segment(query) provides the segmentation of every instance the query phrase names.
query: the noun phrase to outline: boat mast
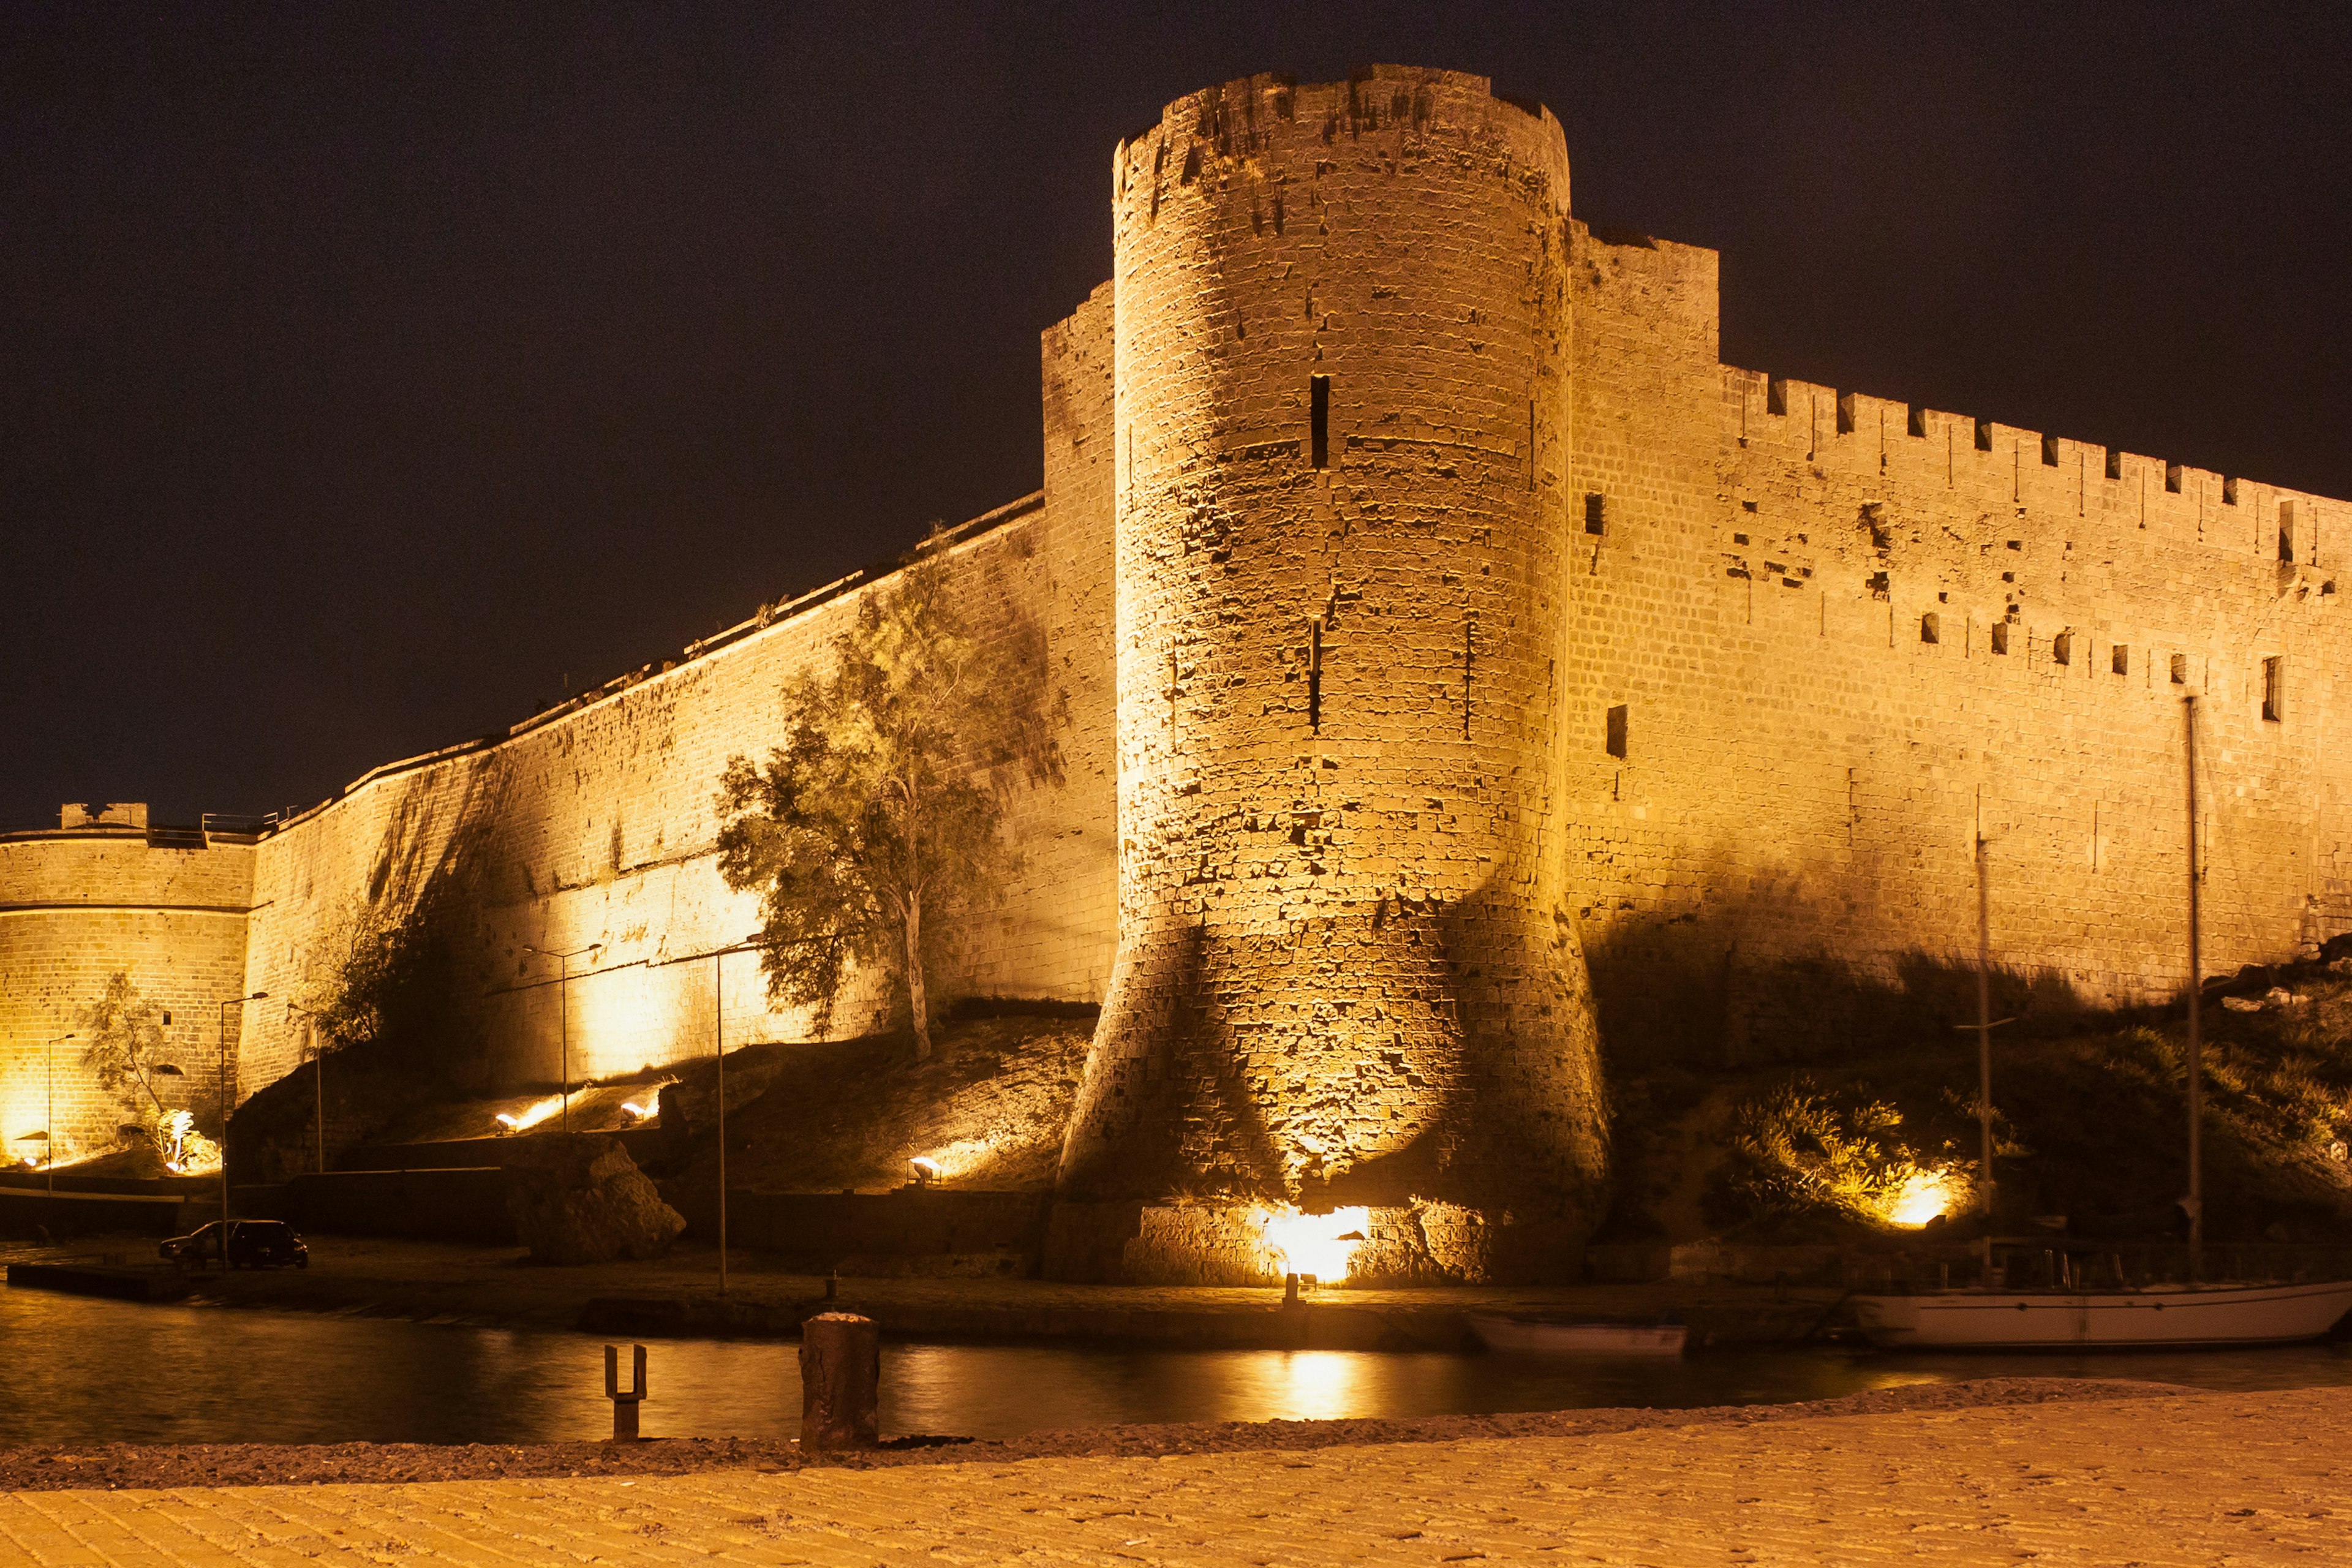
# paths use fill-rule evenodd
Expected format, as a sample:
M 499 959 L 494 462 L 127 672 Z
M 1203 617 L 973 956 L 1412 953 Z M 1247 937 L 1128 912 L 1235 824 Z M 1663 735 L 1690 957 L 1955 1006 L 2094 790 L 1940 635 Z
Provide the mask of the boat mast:
M 2187 770 L 2189 901 L 2189 982 L 2187 1066 L 2189 1193 L 2184 1204 L 2189 1224 L 2189 1273 L 2193 1281 L 2201 1274 L 2202 1223 L 2201 1184 L 2201 1092 L 2200 900 L 2197 775 L 2195 745 L 2196 696 L 2184 697 Z
M 1981 823 L 1981 790 L 1979 786 L 1975 848 L 1979 910 L 1979 960 L 1977 984 L 1979 1010 L 1980 1163 L 1979 1190 L 1981 1212 L 1989 1218 L 1993 1211 L 1994 1195 L 1990 1001 L 1989 897 L 1987 877 L 1987 847 Z

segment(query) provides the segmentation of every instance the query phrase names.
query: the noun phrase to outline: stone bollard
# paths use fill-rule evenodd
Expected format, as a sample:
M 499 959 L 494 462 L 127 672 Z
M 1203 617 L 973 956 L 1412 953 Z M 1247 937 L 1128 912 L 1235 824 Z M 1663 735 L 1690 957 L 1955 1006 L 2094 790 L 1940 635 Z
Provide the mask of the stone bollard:
M 624 1392 L 618 1385 L 618 1348 L 609 1344 L 605 1347 L 605 1393 L 614 1405 L 614 1442 L 635 1441 L 639 1438 L 639 1405 L 646 1394 L 646 1350 L 642 1344 L 634 1345 L 633 1387 Z
M 872 1320 L 848 1313 L 830 1312 L 811 1317 L 803 1323 L 799 1363 L 803 1389 L 803 1412 L 800 1441 L 803 1452 L 873 1448 L 877 1443 L 878 1331 Z

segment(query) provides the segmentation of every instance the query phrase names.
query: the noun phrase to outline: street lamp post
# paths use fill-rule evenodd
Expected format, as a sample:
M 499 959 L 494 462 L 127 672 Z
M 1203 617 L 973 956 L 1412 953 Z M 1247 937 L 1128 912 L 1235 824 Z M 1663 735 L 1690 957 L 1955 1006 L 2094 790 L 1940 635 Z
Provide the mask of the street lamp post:
M 225 1269 L 227 1265 L 227 1234 L 231 1213 L 228 1154 L 231 1086 L 226 1041 L 226 1025 L 228 1009 L 245 1003 L 268 998 L 267 991 L 257 991 L 247 995 L 224 1000 L 219 1003 L 219 1060 L 218 1090 L 221 1114 L 220 1166 L 220 1198 L 222 1213 L 222 1258 Z
M 309 1020 L 311 1061 L 314 1070 L 314 1118 L 317 1145 L 318 1172 L 324 1175 L 323 1052 L 320 1048 L 316 1013 L 289 1000 L 287 1006 L 289 1015 L 299 1013 Z
M 47 1079 L 47 1120 L 44 1136 L 44 1163 L 47 1173 L 47 1187 L 49 1194 L 54 1194 L 55 1140 L 54 1135 L 54 1045 L 78 1037 L 76 1034 L 68 1033 L 48 1040 L 45 1047 Z
M 568 964 L 570 958 L 595 952 L 601 950 L 603 943 L 593 942 L 576 950 L 562 951 L 547 950 L 527 945 L 522 950 L 526 952 L 558 957 L 560 962 L 559 993 L 561 1058 L 562 1131 L 568 1135 L 569 1068 L 568 1045 Z
M 714 951 L 714 1026 L 716 1045 L 717 1090 L 716 1132 L 718 1146 L 718 1233 L 719 1290 L 723 1296 L 728 1289 L 728 1247 L 725 1119 L 726 1096 L 724 1068 L 723 961 L 726 954 L 756 949 L 758 939 L 756 934 L 733 946 Z

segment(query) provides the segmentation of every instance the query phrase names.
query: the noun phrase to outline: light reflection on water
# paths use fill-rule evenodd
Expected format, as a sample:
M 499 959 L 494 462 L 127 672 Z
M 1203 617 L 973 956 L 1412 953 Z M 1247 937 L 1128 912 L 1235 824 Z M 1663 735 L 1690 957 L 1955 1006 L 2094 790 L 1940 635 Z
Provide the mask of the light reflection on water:
M 0 1290 L 0 1443 L 302 1441 L 519 1442 L 607 1436 L 611 1407 L 602 1395 L 602 1338 L 586 1334 L 112 1302 L 28 1290 Z M 1692 1357 L 1583 1361 L 1424 1353 L 1244 1351 L 1160 1352 L 1045 1347 L 892 1345 L 884 1349 L 882 1423 L 886 1435 L 925 1432 L 982 1436 L 1126 1423 L 1424 1415 L 1622 1405 L 1684 1406 L 1819 1398 L 1907 1384 L 2003 1375 L 2120 1377 L 2237 1389 L 2352 1384 L 2352 1347 L 2329 1345 L 2210 1354 L 1897 1357 L 1840 1350 L 1717 1352 Z M 666 1340 L 651 1342 L 646 1436 L 792 1437 L 801 1399 L 794 1343 Z

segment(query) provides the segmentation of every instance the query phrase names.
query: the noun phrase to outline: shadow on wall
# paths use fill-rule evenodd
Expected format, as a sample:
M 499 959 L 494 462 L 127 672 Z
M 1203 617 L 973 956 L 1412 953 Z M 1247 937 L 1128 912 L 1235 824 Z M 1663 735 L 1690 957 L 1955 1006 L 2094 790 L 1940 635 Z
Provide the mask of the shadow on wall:
M 1658 1065 L 1701 1070 L 1874 1055 L 1925 1039 L 1945 1039 L 1978 1017 L 1975 955 L 1917 950 L 1864 955 L 1827 952 L 1758 960 L 1742 954 L 1751 912 L 1744 903 L 1728 903 L 1658 921 L 1619 925 L 1591 942 L 1587 953 L 1605 1057 L 1613 1077 Z M 2131 1016 L 2139 1010 L 2105 1008 L 2086 998 L 2059 970 L 2007 966 L 1995 959 L 1991 974 L 1991 1014 L 2032 1032 L 2065 1032 L 2096 1018 Z M 1791 923 L 1783 904 L 1769 912 L 1775 926 Z
M 499 822 L 512 791 L 504 760 L 494 753 L 473 760 L 455 790 L 437 790 L 438 771 L 414 775 L 392 812 L 373 857 L 363 894 L 321 920 L 297 962 L 296 1001 L 317 1016 L 328 1059 L 327 1157 L 375 1136 L 422 1100 L 483 1093 L 496 1072 L 476 1001 L 488 987 L 487 886 Z M 249 1097 L 234 1114 L 230 1134 L 232 1163 L 261 1181 L 316 1166 L 318 1130 L 312 1065 L 305 1064 Z

